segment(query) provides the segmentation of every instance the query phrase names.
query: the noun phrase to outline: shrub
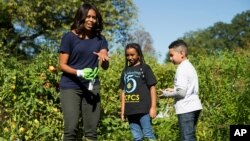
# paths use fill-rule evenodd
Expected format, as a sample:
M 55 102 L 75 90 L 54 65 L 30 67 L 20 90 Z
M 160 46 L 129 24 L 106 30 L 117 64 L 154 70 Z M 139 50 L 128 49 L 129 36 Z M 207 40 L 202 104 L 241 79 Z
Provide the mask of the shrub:
M 53 140 L 57 141 L 62 139 L 63 129 L 63 121 L 60 106 L 58 85 L 61 73 L 57 70 L 58 62 L 58 54 L 43 52 L 30 62 L 21 62 L 14 58 L 5 58 L 0 61 L 1 68 L 0 79 L 0 140 L 36 140 L 40 141 Z M 250 124 L 250 112 L 249 108 L 250 104 L 249 91 L 250 80 L 249 51 L 243 51 L 239 50 L 236 52 L 229 52 L 225 51 L 221 52 L 216 55 L 207 56 L 197 55 L 193 58 L 192 54 L 189 58 L 195 67 L 198 73 L 200 89 L 200 96 L 203 107 L 197 129 L 197 136 L 200 141 L 214 140 L 219 141 L 229 140 L 229 126 L 233 124 Z M 132 138 L 127 122 L 121 122 L 119 113 L 120 111 L 120 103 L 118 86 L 121 72 L 124 66 L 124 58 L 123 54 L 116 53 L 111 56 L 110 68 L 106 71 L 100 70 L 102 107 L 102 116 L 98 131 L 99 139 L 103 141 L 124 140 L 131 140 Z M 172 140 L 178 140 L 179 134 L 176 115 L 173 106 L 173 99 L 158 99 L 158 113 L 167 110 L 167 116 L 164 118 L 157 118 L 152 120 L 152 125 L 157 137 L 159 141 Z M 159 64 L 153 57 L 145 56 L 146 61 L 152 68 L 158 80 L 157 86 L 157 93 L 160 94 L 158 90 L 168 87 L 173 87 L 173 80 L 175 73 L 175 66 L 169 63 L 163 64 Z

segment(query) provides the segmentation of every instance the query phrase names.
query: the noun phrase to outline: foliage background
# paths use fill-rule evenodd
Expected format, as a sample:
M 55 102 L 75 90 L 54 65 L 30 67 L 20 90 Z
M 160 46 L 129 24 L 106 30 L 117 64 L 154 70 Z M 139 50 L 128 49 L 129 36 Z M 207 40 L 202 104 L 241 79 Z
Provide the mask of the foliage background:
M 6 1 L 1 0 L 0 3 L 0 23 L 1 27 L 0 38 L 0 141 L 28 141 L 32 140 L 39 141 L 56 141 L 62 139 L 63 129 L 62 113 L 60 108 L 59 93 L 58 87 L 61 73 L 58 69 L 58 55 L 56 51 L 59 45 L 62 34 L 69 28 L 70 22 L 75 9 L 81 1 L 38 1 L 16 1 L 12 0 Z M 197 129 L 197 136 L 199 141 L 225 141 L 229 140 L 229 126 L 235 124 L 250 124 L 250 99 L 249 95 L 250 91 L 250 49 L 250 27 L 249 23 L 250 15 L 250 11 L 246 11 L 238 15 L 233 19 L 231 24 L 218 23 L 204 30 L 186 34 L 183 38 L 190 46 L 190 53 L 189 58 L 195 67 L 199 76 L 200 96 L 204 108 L 201 114 Z M 103 109 L 102 113 L 102 117 L 98 131 L 100 141 L 108 141 L 131 140 L 131 134 L 129 130 L 127 122 L 122 122 L 119 118 L 120 105 L 118 85 L 120 74 L 124 64 L 124 59 L 123 48 L 111 51 L 110 59 L 111 57 L 110 68 L 106 71 L 100 71 L 101 82 L 102 104 Z M 136 11 L 132 1 L 119 1 L 91 1 L 100 6 L 106 22 L 104 34 L 110 42 L 114 43 L 118 42 L 124 44 L 131 38 L 128 31 L 131 27 L 132 23 L 136 21 Z M 177 119 L 173 107 L 173 99 L 158 99 L 158 113 L 165 111 L 166 118 L 157 118 L 152 120 L 154 130 L 159 141 L 176 141 L 179 137 L 178 132 Z M 152 56 L 152 52 L 144 51 L 146 62 L 151 66 L 158 80 L 157 90 L 173 86 L 173 79 L 176 67 L 166 60 L 164 64 L 157 63 L 157 56 Z M 37 42 L 38 37 L 44 38 L 44 42 Z M 123 12 L 130 9 L 130 12 Z

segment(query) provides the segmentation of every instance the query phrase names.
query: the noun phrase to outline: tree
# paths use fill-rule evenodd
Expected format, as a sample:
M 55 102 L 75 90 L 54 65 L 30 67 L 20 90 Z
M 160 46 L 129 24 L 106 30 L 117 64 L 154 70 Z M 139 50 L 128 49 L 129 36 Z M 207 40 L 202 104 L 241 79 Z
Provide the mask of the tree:
M 216 53 L 221 50 L 227 49 L 229 50 L 233 50 L 239 48 L 249 48 L 250 44 L 250 10 L 246 11 L 236 15 L 229 24 L 221 22 L 218 22 L 214 24 L 214 25 L 203 30 L 198 30 L 200 31 L 186 33 L 182 39 L 183 39 L 188 43 L 191 48 L 190 51 L 193 52 L 211 53 Z
M 155 54 L 156 52 L 153 46 L 153 40 L 150 34 L 150 33 L 147 32 L 143 29 L 139 29 L 141 30 L 137 30 L 133 33 L 131 33 L 130 37 L 131 39 L 129 41 L 135 42 L 141 45 L 143 52 L 146 53 L 150 54 L 155 57 Z
M 231 28 L 234 29 L 234 42 L 237 43 L 237 47 L 244 48 L 250 48 L 250 17 L 250 10 L 243 12 L 242 13 L 235 16 L 232 21 Z
M 6 1 L 1 1 L 0 4 L 1 7 L 0 12 L 1 15 L 0 18 L 1 31 L 0 36 L 0 46 L 2 46 L 1 51 L 5 51 L 9 52 L 5 57 L 15 54 L 19 56 L 27 56 L 27 51 L 38 53 L 42 50 L 41 46 L 45 46 L 52 50 L 56 50 L 59 44 L 61 38 L 64 33 L 69 30 L 75 12 L 78 7 L 82 2 L 81 0 L 76 1 L 66 0 L 62 1 L 52 0 L 35 0 L 37 1 L 23 0 L 19 1 L 13 0 Z M 97 0 L 95 1 L 93 0 L 88 2 L 96 5 L 100 10 L 103 16 L 104 20 L 104 25 L 105 29 L 103 33 L 109 41 L 118 42 L 125 42 L 128 36 L 127 30 L 132 24 L 137 15 L 137 12 L 132 0 L 107 0 L 103 1 Z

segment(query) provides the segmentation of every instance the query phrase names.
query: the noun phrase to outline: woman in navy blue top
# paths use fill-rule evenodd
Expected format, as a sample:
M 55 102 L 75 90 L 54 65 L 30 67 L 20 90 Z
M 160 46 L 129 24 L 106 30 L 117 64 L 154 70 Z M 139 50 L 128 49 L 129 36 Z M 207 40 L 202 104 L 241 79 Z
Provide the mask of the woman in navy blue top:
M 59 60 L 62 73 L 63 71 L 60 84 L 60 98 L 64 120 L 64 133 L 63 140 L 65 141 L 78 139 L 77 138 L 78 125 L 80 113 L 82 116 L 84 127 L 84 134 L 86 139 L 91 140 L 97 140 L 97 127 L 100 117 L 101 106 L 100 105 L 100 83 L 98 75 L 98 66 L 100 65 L 104 70 L 108 69 L 109 65 L 108 50 L 108 44 L 105 38 L 100 34 L 103 28 L 103 24 L 101 15 L 96 7 L 92 5 L 86 4 L 82 4 L 78 9 L 75 15 L 73 23 L 71 27 L 71 31 L 67 32 L 63 37 L 61 42 Z

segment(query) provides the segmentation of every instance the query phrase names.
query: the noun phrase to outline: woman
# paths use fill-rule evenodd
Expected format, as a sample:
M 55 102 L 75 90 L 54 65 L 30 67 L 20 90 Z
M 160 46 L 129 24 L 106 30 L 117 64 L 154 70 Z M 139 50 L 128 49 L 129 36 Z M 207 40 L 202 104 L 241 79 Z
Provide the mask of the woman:
M 59 60 L 61 69 L 63 73 L 62 74 L 60 85 L 60 97 L 64 119 L 64 134 L 63 141 L 73 140 L 77 140 L 77 135 L 79 118 L 80 112 L 83 119 L 84 129 L 84 133 L 86 140 L 97 140 L 97 127 L 100 117 L 100 82 L 98 76 L 98 66 L 100 65 L 104 70 L 108 69 L 109 65 L 108 50 L 108 44 L 105 38 L 101 34 L 103 27 L 102 19 L 101 15 L 96 7 L 92 5 L 88 4 L 84 4 L 79 7 L 75 15 L 73 23 L 69 32 L 64 35 L 61 42 Z

